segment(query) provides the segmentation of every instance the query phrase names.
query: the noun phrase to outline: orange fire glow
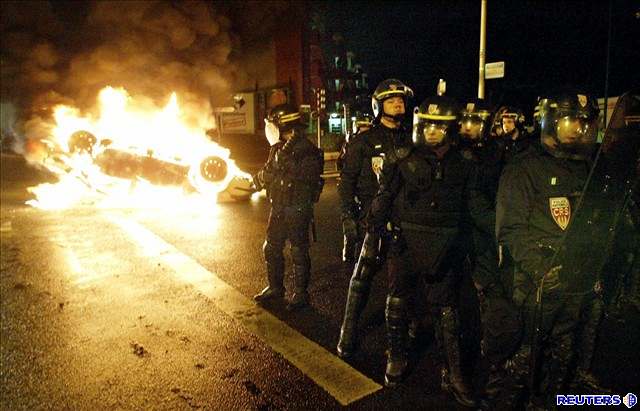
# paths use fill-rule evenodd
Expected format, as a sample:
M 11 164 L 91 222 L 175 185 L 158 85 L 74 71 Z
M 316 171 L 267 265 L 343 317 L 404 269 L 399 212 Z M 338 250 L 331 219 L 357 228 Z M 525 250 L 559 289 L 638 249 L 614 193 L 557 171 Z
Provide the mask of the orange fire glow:
M 192 207 L 199 202 L 209 206 L 218 199 L 232 186 L 239 187 L 249 195 L 249 175 L 240 170 L 229 156 L 229 151 L 210 140 L 205 133 L 205 125 L 213 125 L 210 113 L 188 113 L 190 119 L 197 118 L 199 125 L 188 124 L 178 102 L 178 97 L 174 92 L 165 107 L 155 107 L 149 104 L 148 99 L 134 99 L 122 88 L 106 87 L 99 92 L 97 116 L 82 115 L 78 108 L 62 105 L 56 106 L 54 110 L 54 123 L 47 144 L 50 155 L 43 160 L 43 165 L 58 176 L 59 182 L 52 184 L 42 184 L 29 189 L 37 198 L 28 202 L 32 206 L 44 209 L 61 209 L 88 204 L 99 207 L 172 207 L 181 206 Z M 125 158 L 143 162 L 151 158 L 159 173 L 179 173 L 178 179 L 184 177 L 182 184 L 155 184 L 143 175 L 128 177 L 107 172 L 97 159 L 108 152 L 124 153 Z M 89 150 L 75 151 L 70 138 L 77 131 L 85 131 L 94 136 L 96 140 Z M 217 158 L 215 164 L 222 164 L 226 173 L 219 173 L 216 179 L 203 178 L 202 167 L 203 160 L 212 157 Z M 161 170 L 163 165 L 167 165 L 168 172 Z

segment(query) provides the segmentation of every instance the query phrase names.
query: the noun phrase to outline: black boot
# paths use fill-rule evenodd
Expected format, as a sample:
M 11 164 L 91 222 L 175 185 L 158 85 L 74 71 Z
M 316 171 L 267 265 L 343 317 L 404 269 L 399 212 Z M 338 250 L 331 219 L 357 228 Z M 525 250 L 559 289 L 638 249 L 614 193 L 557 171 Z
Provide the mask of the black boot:
M 266 286 L 259 294 L 257 294 L 252 298 L 258 303 L 264 303 L 273 300 L 280 299 L 284 297 L 284 288 L 275 288 L 270 286 Z
M 309 306 L 310 298 L 307 290 L 310 276 L 310 266 L 306 264 L 299 265 L 294 263 L 293 272 L 294 292 L 286 307 L 287 311 L 295 311 Z
M 443 369 L 442 376 L 442 389 L 452 394 L 457 402 L 466 407 L 473 407 L 477 406 L 477 402 L 462 370 L 461 365 L 461 355 L 459 339 L 459 327 L 455 310 L 449 306 L 442 309 L 440 322 L 441 326 L 441 337 L 442 345 L 446 358 L 446 365 Z
M 587 391 L 588 394 L 611 394 L 613 393 L 611 389 L 604 387 L 600 380 L 593 374 L 590 371 L 579 368 L 576 371 L 574 379 L 572 383 L 572 387 L 577 390 L 583 391 Z
M 257 303 L 264 303 L 272 300 L 284 298 L 284 292 L 283 281 L 284 273 L 284 261 L 277 258 L 268 258 L 271 256 L 268 256 L 266 265 L 267 269 L 268 286 L 265 288 L 258 294 L 253 297 Z
M 497 398 L 502 390 L 504 386 L 506 378 L 506 372 L 503 366 L 499 365 L 491 365 L 489 369 L 489 373 L 487 379 L 484 390 L 484 394 L 487 399 L 491 400 Z
M 394 387 L 404 380 L 408 365 L 407 340 L 407 328 L 406 301 L 401 298 L 388 296 L 386 302 L 386 323 L 388 343 L 387 360 L 385 375 L 385 386 L 390 387 Z
M 579 360 L 576 369 L 575 375 L 571 384 L 572 388 L 591 394 L 613 394 L 610 390 L 604 387 L 596 376 L 591 373 L 591 369 L 601 323 L 604 316 L 604 304 L 600 298 L 593 298 L 590 302 L 589 306 L 584 310 L 583 314 L 585 321 L 579 342 L 580 348 Z
M 530 345 L 522 345 L 518 351 L 505 363 L 505 370 L 508 377 L 508 384 L 505 385 L 505 393 L 503 403 L 514 409 L 524 401 L 527 393 L 527 386 L 529 374 L 530 360 Z
M 355 352 L 357 344 L 357 332 L 359 319 L 363 310 L 367 303 L 370 287 L 370 282 L 353 277 L 350 282 L 344 316 L 340 332 L 340 337 L 336 349 L 339 357 L 344 358 L 348 358 Z

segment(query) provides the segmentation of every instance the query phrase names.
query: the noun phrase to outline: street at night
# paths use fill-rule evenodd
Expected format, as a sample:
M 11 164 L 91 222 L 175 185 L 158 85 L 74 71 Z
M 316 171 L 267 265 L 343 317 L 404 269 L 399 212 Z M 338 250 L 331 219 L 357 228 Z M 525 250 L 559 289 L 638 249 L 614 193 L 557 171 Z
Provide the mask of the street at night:
M 640 7 L 630 0 L 477 0 L 428 2 L 375 0 L 2 0 L 0 14 L 0 410 L 469 410 L 542 411 L 601 405 L 632 408 L 640 395 L 640 83 Z
M 11 156 L 3 156 L 4 165 L 11 163 L 20 173 L 3 171 L 1 277 L 2 409 L 336 409 L 346 404 L 353 409 L 461 409 L 440 387 L 429 321 L 423 321 L 424 331 L 419 335 L 415 368 L 400 389 L 384 389 L 382 382 L 384 371 L 384 298 L 386 284 L 384 272 L 376 277 L 372 299 L 365 312 L 362 350 L 347 364 L 334 353 L 349 280 L 340 260 L 341 244 L 335 180 L 330 180 L 316 208 L 317 242 L 312 245 L 311 309 L 289 314 L 279 302 L 261 309 L 250 297 L 265 285 L 262 245 L 268 209 L 265 198 L 250 202 L 213 205 L 208 210 L 192 211 L 78 208 L 61 211 L 43 211 L 21 204 L 29 197 L 24 188 L 43 176 Z M 611 318 L 604 324 L 605 336 L 597 355 L 596 368 L 622 394 L 637 388 L 639 324 L 637 317 L 623 326 Z

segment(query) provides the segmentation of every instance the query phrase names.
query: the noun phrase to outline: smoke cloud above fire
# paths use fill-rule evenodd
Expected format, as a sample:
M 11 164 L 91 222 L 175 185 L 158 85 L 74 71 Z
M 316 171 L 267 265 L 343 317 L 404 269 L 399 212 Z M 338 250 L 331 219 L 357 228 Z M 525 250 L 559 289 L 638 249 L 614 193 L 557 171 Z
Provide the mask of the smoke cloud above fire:
M 256 46 L 256 34 L 263 35 L 273 27 L 277 15 L 287 10 L 288 2 L 248 2 L 241 5 L 251 13 L 242 13 L 237 4 L 200 1 L 102 1 L 88 2 L 2 1 L 1 86 L 3 110 L 12 106 L 17 118 L 3 114 L 3 129 L 10 126 L 16 134 L 36 138 L 44 138 L 54 105 L 62 103 L 88 110 L 95 109 L 97 93 L 105 86 L 124 87 L 140 106 L 148 104 L 150 108 L 165 106 L 172 90 L 177 92 L 183 112 L 193 114 L 192 123 L 205 129 L 212 128 L 211 105 L 226 105 L 230 95 L 247 76 L 242 60 L 257 61 L 250 54 L 260 55 L 260 47 Z M 252 22 L 241 21 L 234 25 L 230 16 L 251 15 Z

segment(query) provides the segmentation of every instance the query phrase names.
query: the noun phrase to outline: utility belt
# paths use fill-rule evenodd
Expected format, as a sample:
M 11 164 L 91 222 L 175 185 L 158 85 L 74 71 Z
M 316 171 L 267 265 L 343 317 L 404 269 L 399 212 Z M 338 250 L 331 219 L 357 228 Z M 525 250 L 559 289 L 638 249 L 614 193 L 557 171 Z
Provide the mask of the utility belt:
M 272 182 L 269 188 L 269 197 L 272 204 L 277 204 L 285 206 L 299 204 L 312 204 L 318 201 L 324 182 L 321 178 L 322 183 L 310 183 L 290 180 L 282 178 L 278 178 Z
M 458 225 L 447 226 L 437 225 L 438 226 L 431 225 L 427 225 L 419 224 L 411 222 L 402 221 L 394 225 L 395 228 L 396 226 L 401 230 L 435 233 L 438 234 L 449 230 L 452 232 L 456 232 L 460 230 Z

